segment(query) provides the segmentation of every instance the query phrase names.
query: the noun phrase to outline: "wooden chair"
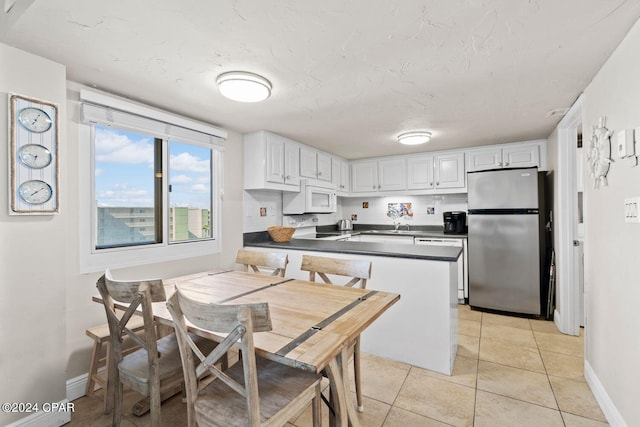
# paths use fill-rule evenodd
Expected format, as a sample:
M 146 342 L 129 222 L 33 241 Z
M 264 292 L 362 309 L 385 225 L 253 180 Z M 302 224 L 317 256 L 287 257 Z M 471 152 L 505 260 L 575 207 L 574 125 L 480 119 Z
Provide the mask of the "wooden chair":
M 332 275 L 353 277 L 344 286 L 354 287 L 359 284 L 360 289 L 365 289 L 367 282 L 371 275 L 371 270 L 372 262 L 363 260 L 349 260 L 315 256 L 303 255 L 301 265 L 301 270 L 305 271 L 309 271 L 309 281 L 315 281 L 316 275 L 320 276 L 325 283 L 330 284 L 334 284 L 326 274 Z M 359 413 L 364 411 L 361 386 L 360 342 L 359 335 L 349 346 L 349 354 L 353 354 L 356 396 Z
M 110 346 L 111 341 L 108 323 L 91 327 L 86 330 L 86 335 L 90 337 L 94 342 L 91 355 L 88 373 L 88 378 L 85 392 L 86 396 L 94 395 L 96 384 L 100 386 L 104 393 L 104 409 L 105 413 L 110 410 L 108 407 L 107 394 L 108 366 L 109 362 Z M 133 315 L 128 326 L 130 330 L 137 333 L 144 330 L 144 325 L 142 317 Z M 131 346 L 123 351 L 123 356 L 138 349 L 138 346 Z M 104 373 L 99 372 L 103 368 L 105 368 Z
M 270 275 L 284 277 L 288 261 L 288 255 L 284 254 L 262 252 L 239 249 L 236 258 L 236 263 L 243 264 L 245 273 L 249 271 L 249 267 L 255 273 L 267 274 L 259 269 L 259 267 L 266 267 L 273 270 Z
M 313 426 L 320 427 L 320 386 L 321 376 L 264 359 L 255 355 L 253 332 L 271 331 L 271 320 L 267 303 L 259 303 L 243 305 L 221 305 L 198 302 L 187 298 L 177 290 L 167 303 L 174 322 L 185 372 L 188 412 L 188 426 L 283 426 L 291 418 L 300 412 L 311 402 L 313 413 Z M 199 351 L 187 331 L 187 320 L 198 328 L 227 335 L 214 351 L 208 354 Z M 223 373 L 214 366 L 222 355 L 238 344 L 240 340 L 241 360 Z
M 149 397 L 149 408 L 146 402 L 134 405 L 134 414 L 141 415 L 150 409 L 152 427 L 160 426 L 160 407 L 161 401 L 174 395 L 181 390 L 184 379 L 176 335 L 173 333 L 158 339 L 153 318 L 152 303 L 166 301 L 166 296 L 162 280 L 134 281 L 117 281 L 112 278 L 109 269 L 97 282 L 97 287 L 102 297 L 108 321 L 111 342 L 109 358 L 107 394 L 108 408 L 113 408 L 113 426 L 119 426 L 122 413 L 122 393 L 124 384 L 144 395 Z M 132 317 L 137 308 L 141 306 L 144 329 L 144 334 L 140 338 L 131 328 Z M 142 348 L 123 357 L 122 341 L 126 335 Z M 130 304 L 128 309 L 119 317 L 114 308 L 114 301 Z M 216 346 L 214 342 L 198 339 L 198 344 L 209 350 Z

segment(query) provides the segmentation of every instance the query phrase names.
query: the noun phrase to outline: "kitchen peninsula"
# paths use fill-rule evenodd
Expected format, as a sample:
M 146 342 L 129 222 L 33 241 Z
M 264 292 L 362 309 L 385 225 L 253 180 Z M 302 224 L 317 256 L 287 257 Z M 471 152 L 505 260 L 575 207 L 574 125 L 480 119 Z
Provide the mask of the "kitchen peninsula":
M 452 371 L 457 348 L 457 329 L 458 281 L 463 279 L 459 276 L 458 263 L 462 262 L 461 257 L 462 249 L 457 247 L 435 246 L 416 246 L 399 243 L 296 239 L 281 243 L 273 242 L 266 232 L 244 234 L 244 246 L 254 250 L 289 254 L 289 263 L 285 278 L 308 279 L 308 273 L 300 270 L 302 255 L 310 253 L 314 255 L 345 259 L 364 259 L 372 261 L 372 274 L 366 288 L 402 294 L 400 301 L 365 331 L 361 338 L 361 351 L 450 375 Z M 336 279 L 336 283 L 344 283 Z

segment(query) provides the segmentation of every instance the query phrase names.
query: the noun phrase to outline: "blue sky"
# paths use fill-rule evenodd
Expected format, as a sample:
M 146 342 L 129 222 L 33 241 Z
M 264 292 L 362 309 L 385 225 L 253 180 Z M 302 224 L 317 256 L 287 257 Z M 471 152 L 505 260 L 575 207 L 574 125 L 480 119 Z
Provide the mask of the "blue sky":
M 110 128 L 96 126 L 95 162 L 96 198 L 99 206 L 153 206 L 153 162 L 154 148 L 153 137 Z M 170 142 L 170 168 L 169 172 L 172 191 L 169 196 L 171 206 L 187 206 L 197 208 L 210 208 L 210 150 L 202 147 L 174 142 Z

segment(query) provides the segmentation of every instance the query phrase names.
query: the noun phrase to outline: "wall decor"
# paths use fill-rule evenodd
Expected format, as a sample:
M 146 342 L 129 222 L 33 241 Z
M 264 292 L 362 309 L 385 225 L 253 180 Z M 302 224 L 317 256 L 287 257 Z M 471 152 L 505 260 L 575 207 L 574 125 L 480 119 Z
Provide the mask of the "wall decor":
M 20 95 L 10 93 L 8 101 L 9 121 L 9 215 L 50 215 L 59 213 L 58 147 L 59 129 L 58 106 L 52 103 Z
M 394 220 L 401 218 L 408 219 L 413 219 L 412 203 L 388 203 L 388 207 L 387 216 Z
M 426 208 L 426 214 L 429 215 L 434 215 L 435 213 L 435 207 L 431 206 L 430 206 Z
M 369 202 L 362 202 L 362 208 L 367 209 L 369 206 Z
M 606 116 L 601 116 L 597 125 L 594 124 L 587 153 L 587 161 L 591 177 L 593 180 L 595 190 L 599 188 L 601 184 L 605 186 L 608 185 L 606 177 L 612 162 L 611 155 L 611 145 L 610 138 L 613 132 L 606 128 Z

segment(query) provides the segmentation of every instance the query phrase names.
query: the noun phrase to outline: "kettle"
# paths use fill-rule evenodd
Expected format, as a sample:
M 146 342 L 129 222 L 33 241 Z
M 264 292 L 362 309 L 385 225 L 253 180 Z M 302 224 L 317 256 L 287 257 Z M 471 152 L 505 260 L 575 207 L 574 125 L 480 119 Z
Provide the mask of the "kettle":
M 339 231 L 352 230 L 353 228 L 352 221 L 348 219 L 339 219 L 337 223 L 337 228 Z

